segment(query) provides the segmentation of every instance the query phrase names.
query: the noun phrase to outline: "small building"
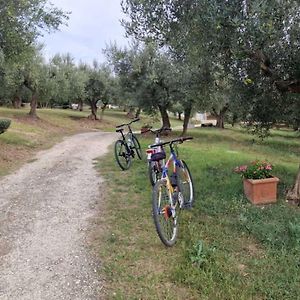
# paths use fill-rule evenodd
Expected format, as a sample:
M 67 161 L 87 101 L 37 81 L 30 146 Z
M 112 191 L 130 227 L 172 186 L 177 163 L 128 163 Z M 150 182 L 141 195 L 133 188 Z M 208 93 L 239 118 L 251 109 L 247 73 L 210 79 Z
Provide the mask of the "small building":
M 194 120 L 198 123 L 198 121 L 201 125 L 208 126 L 216 126 L 217 122 L 216 118 L 209 113 L 205 112 L 196 112 L 194 116 Z

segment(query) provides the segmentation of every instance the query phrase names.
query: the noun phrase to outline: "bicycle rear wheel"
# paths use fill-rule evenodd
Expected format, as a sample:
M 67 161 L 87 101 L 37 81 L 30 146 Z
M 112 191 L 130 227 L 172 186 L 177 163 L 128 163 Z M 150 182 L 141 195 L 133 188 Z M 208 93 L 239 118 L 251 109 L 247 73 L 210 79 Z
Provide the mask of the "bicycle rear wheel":
M 131 155 L 128 151 L 128 147 L 127 146 L 123 140 L 117 140 L 115 144 L 115 157 L 118 164 L 122 170 L 128 170 L 131 164 Z
M 137 138 L 133 135 L 132 136 L 132 140 L 134 147 L 135 150 L 139 159 L 141 160 L 142 158 L 142 153 L 140 144 Z
M 153 189 L 152 200 L 152 210 L 155 227 L 159 237 L 164 244 L 169 247 L 173 246 L 176 242 L 178 229 L 178 217 L 175 210 L 171 207 L 172 201 L 172 196 L 166 184 L 166 180 L 160 180 L 156 182 L 156 183 Z
M 161 168 L 161 166 L 157 165 L 161 163 L 160 162 L 150 161 L 148 164 L 148 172 L 150 181 L 152 186 L 154 186 L 157 181 L 161 178 L 162 173 Z
M 194 202 L 194 186 L 191 174 L 189 169 L 185 161 L 181 160 L 181 167 L 177 168 L 178 183 L 180 191 L 183 197 L 184 202 L 183 204 L 183 208 L 190 208 L 193 206 Z

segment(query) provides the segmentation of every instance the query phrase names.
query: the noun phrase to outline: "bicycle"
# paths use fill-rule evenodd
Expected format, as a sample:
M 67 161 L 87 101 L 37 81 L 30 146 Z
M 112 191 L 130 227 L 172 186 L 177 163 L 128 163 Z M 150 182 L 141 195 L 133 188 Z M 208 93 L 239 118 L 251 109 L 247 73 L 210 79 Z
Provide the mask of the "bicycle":
M 187 165 L 183 160 L 178 159 L 177 154 L 175 149 L 175 145 L 180 144 L 187 140 L 191 140 L 193 137 L 182 137 L 166 142 L 156 144 L 149 146 L 153 148 L 169 144 L 171 154 L 168 160 L 163 167 L 161 179 L 155 183 L 152 194 L 152 213 L 157 233 L 162 242 L 167 246 L 170 247 L 174 245 L 176 241 L 178 232 L 178 218 L 181 209 L 188 208 L 192 208 L 194 201 L 194 186 L 191 174 Z M 169 176 L 169 168 L 172 162 L 173 166 L 172 174 Z
M 126 170 L 130 167 L 132 162 L 132 158 L 134 158 L 136 153 L 140 161 L 142 158 L 142 153 L 140 144 L 137 138 L 132 131 L 131 127 L 130 125 L 135 122 L 139 121 L 139 118 L 138 118 L 128 123 L 116 126 L 116 132 L 120 133 L 122 137 L 122 139 L 117 140 L 115 143 L 114 152 L 115 150 L 115 157 L 118 164 L 122 170 Z M 124 133 L 124 126 L 128 126 L 128 131 L 125 135 Z
M 162 146 L 159 146 L 155 148 L 151 148 L 148 146 L 149 149 L 146 150 L 148 163 L 148 173 L 151 185 L 154 186 L 157 181 L 161 178 L 162 170 L 163 166 L 165 163 L 166 154 Z M 157 130 L 153 130 L 150 128 L 145 132 L 149 131 L 154 134 L 155 134 L 155 139 L 153 143 L 158 144 L 164 141 L 161 140 L 161 133 L 164 131 L 171 131 L 171 128 L 163 127 Z

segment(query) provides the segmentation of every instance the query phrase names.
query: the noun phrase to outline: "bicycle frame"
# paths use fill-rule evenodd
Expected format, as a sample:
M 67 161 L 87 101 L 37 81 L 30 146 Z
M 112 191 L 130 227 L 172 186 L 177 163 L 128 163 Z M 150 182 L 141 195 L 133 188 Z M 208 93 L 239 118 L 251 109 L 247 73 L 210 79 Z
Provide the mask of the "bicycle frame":
M 129 147 L 132 145 L 133 136 L 133 132 L 131 131 L 131 127 L 129 131 L 130 132 L 127 132 L 124 138 L 124 139 L 126 143 Z
M 126 124 L 122 124 L 115 127 L 120 129 L 117 130 L 117 132 L 120 132 L 122 136 L 122 140 L 125 142 L 127 149 L 128 152 L 132 151 L 131 150 L 132 140 L 133 132 L 131 128 L 130 124 L 134 122 L 139 121 L 139 119 L 136 119 Z M 123 131 L 124 129 L 121 127 L 123 127 L 126 126 L 128 127 L 128 131 L 125 135 Z
M 131 128 L 130 125 L 126 125 L 128 126 L 128 131 L 125 135 L 123 131 L 124 130 L 116 130 L 121 133 L 122 137 L 122 140 L 127 141 L 127 140 L 130 135 L 131 138 L 133 133 Z
M 164 244 L 169 247 L 173 246 L 176 242 L 178 231 L 178 222 L 181 209 L 190 208 L 192 207 L 193 199 L 193 182 L 188 167 L 185 162 L 178 158 L 177 144 L 180 144 L 187 140 L 193 139 L 190 137 L 181 137 L 167 142 L 163 142 L 156 144 L 150 145 L 150 148 L 155 148 L 169 144 L 170 150 L 170 155 L 165 165 L 163 166 L 161 179 L 156 182 L 153 189 L 152 198 L 152 210 L 155 227 L 159 237 Z M 169 170 L 174 172 L 170 173 L 169 174 Z
M 168 172 L 171 164 L 173 164 L 173 174 L 177 175 L 177 167 L 182 167 L 181 161 L 177 158 L 173 144 L 170 144 L 170 147 L 171 153 L 168 160 L 167 161 L 163 167 L 161 180 L 166 180 L 166 181 L 168 188 L 172 200 L 173 197 L 171 196 L 176 192 L 182 192 L 180 191 L 180 187 L 177 183 L 177 177 L 176 180 L 176 187 L 173 186 L 170 178 Z M 172 209 L 175 209 L 177 205 L 178 201 L 176 201 L 174 205 L 174 203 L 170 203 Z

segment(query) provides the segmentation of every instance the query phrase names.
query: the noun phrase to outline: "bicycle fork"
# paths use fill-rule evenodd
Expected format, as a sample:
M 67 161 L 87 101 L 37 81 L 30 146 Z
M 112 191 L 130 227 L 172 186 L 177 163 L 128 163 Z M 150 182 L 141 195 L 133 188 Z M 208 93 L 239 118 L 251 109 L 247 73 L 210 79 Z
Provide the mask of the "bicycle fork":
M 177 193 L 175 188 L 173 187 L 169 178 L 167 177 L 166 177 L 161 180 L 165 181 L 166 185 L 167 186 L 169 195 L 168 196 L 169 200 L 169 204 L 164 206 L 162 209 L 161 214 L 162 212 L 166 220 L 172 217 L 176 224 L 176 209 L 179 198 L 178 197 L 178 193 Z

